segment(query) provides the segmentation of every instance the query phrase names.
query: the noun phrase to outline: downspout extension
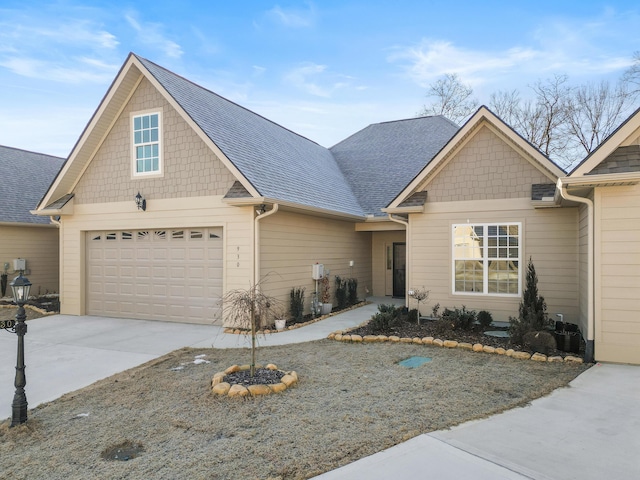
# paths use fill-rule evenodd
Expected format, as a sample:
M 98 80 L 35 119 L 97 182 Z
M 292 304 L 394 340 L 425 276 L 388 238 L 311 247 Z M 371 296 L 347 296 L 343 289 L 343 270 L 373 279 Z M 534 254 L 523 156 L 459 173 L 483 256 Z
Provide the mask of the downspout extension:
M 559 190 L 562 198 L 587 205 L 588 235 L 587 251 L 588 263 L 588 280 L 587 282 L 588 294 L 587 327 L 587 333 L 585 353 L 585 362 L 590 363 L 594 363 L 594 345 L 595 321 L 594 302 L 595 300 L 594 275 L 594 206 L 593 201 L 587 198 L 572 195 L 567 192 L 567 186 L 562 183 L 562 178 L 559 178 L 557 184 Z
M 254 219 L 254 286 L 258 286 L 260 279 L 260 260 L 259 227 L 259 222 L 263 219 L 267 217 L 276 213 L 279 208 L 279 203 L 274 203 L 272 209 L 267 212 L 263 213 L 258 213 Z
M 393 216 L 390 212 L 387 217 L 393 222 L 401 224 L 405 226 L 405 243 L 408 243 L 409 234 L 410 230 L 409 222 Z M 406 258 L 406 273 L 407 285 L 405 285 L 405 288 L 411 285 L 411 281 L 412 271 L 410 267 L 410 253 L 411 249 L 407 246 L 405 254 Z M 405 290 L 405 306 L 409 307 L 407 294 Z

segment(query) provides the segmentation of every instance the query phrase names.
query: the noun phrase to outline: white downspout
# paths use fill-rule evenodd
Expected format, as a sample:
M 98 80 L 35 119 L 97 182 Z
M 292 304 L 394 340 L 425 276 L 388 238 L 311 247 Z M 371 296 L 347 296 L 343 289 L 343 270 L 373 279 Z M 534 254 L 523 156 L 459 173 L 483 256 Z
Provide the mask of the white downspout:
M 405 226 L 405 240 L 406 250 L 405 254 L 406 258 L 406 282 L 405 289 L 410 288 L 412 271 L 410 267 L 410 253 L 411 249 L 409 247 L 409 236 L 410 228 L 408 220 L 407 221 L 399 219 L 394 217 L 390 212 L 388 215 L 389 220 L 401 224 Z M 405 306 L 409 307 L 408 303 L 408 299 L 407 295 L 405 291 Z
M 593 201 L 587 198 L 572 195 L 567 192 L 567 186 L 562 183 L 562 178 L 559 178 L 557 184 L 559 190 L 562 198 L 587 205 L 587 213 L 588 227 L 587 231 L 588 241 L 587 247 L 588 267 L 588 289 L 587 332 L 585 356 L 585 362 L 592 363 L 594 360 L 594 343 L 595 323 L 594 304 L 595 300 L 594 275 L 594 234 L 595 230 L 594 225 L 594 205 Z
M 259 221 L 267 217 L 276 213 L 279 208 L 279 204 L 275 203 L 270 211 L 263 213 L 258 213 L 254 220 L 254 286 L 258 285 L 260 281 L 260 254 L 259 231 Z

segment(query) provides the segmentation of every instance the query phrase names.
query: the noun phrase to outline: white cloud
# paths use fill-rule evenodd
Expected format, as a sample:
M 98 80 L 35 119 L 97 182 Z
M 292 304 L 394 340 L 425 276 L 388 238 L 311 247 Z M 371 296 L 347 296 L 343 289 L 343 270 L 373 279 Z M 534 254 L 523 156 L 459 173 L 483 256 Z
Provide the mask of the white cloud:
M 314 96 L 329 98 L 337 91 L 351 87 L 353 78 L 346 75 L 334 74 L 327 71 L 327 66 L 310 62 L 306 62 L 288 72 L 284 77 L 285 81 L 300 90 Z M 355 87 L 361 89 L 364 87 Z
M 314 24 L 316 13 L 314 5 L 310 2 L 307 2 L 307 9 L 304 10 L 300 9 L 284 9 L 278 5 L 267 12 L 267 15 L 275 19 L 280 23 L 287 27 L 296 28 L 306 28 L 311 26 Z
M 456 73 L 464 82 L 476 87 L 490 84 L 500 89 L 502 82 L 525 85 L 539 78 L 545 78 L 557 74 L 566 74 L 571 78 L 583 79 L 596 76 L 600 78 L 614 73 L 618 74 L 631 64 L 631 55 L 640 37 L 637 27 L 638 15 L 606 10 L 600 17 L 586 19 L 545 19 L 533 32 L 522 32 L 521 38 L 528 38 L 526 42 L 498 50 L 459 45 L 447 39 L 425 39 L 415 45 L 395 48 L 388 58 L 390 62 L 403 65 L 405 73 L 411 80 L 423 88 L 445 73 Z
M 180 58 L 183 54 L 183 50 L 179 44 L 165 37 L 166 36 L 162 33 L 163 25 L 155 23 L 142 23 L 137 20 L 135 11 L 124 15 L 126 20 L 132 28 L 136 31 L 139 41 L 145 45 L 160 49 L 167 56 L 171 58 Z
M 69 64 L 73 66 L 67 66 L 61 62 L 35 59 L 36 58 L 21 57 L 13 56 L 0 59 L 0 67 L 3 67 L 20 76 L 37 79 L 44 79 L 59 82 L 73 84 L 78 84 L 87 82 L 96 83 L 104 83 L 110 81 L 117 71 L 118 67 L 114 65 L 112 66 L 88 58 L 82 59 L 73 59 Z M 86 68 L 87 66 L 97 68 Z

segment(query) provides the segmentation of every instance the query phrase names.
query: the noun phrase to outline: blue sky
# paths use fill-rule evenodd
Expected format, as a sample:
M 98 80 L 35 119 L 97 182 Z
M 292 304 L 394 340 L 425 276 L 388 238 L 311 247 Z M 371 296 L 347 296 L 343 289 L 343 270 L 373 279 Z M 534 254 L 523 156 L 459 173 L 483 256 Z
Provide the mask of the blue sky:
M 572 1 L 498 2 L 489 0 L 468 2 L 347 0 L 337 1 L 165 1 L 53 2 L 0 0 L 0 144 L 67 157 L 130 50 L 327 147 L 336 143 L 369 124 L 415 116 L 424 104 L 427 86 L 445 73 L 457 73 L 463 81 L 473 86 L 479 102 L 487 104 L 491 91 L 516 88 L 527 94 L 527 85 L 558 73 L 568 75 L 572 83 L 618 78 L 631 63 L 633 52 L 640 49 L 640 4 L 636 1 Z

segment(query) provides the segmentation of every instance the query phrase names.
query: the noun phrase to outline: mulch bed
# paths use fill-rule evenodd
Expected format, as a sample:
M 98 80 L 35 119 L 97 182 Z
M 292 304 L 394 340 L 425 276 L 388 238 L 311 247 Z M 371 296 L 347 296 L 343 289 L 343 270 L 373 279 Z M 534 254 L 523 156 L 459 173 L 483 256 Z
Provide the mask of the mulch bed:
M 453 329 L 449 322 L 441 320 L 421 320 L 420 324 L 414 322 L 402 321 L 390 328 L 382 330 L 373 328 L 370 323 L 349 331 L 349 334 L 366 335 L 382 335 L 412 338 L 419 338 L 430 337 L 474 344 L 478 343 L 496 348 L 501 347 L 507 350 L 512 349 L 533 354 L 536 350 L 528 346 L 514 343 L 508 338 L 503 338 L 485 335 L 485 331 L 507 330 L 505 328 L 493 327 L 485 328 L 477 324 L 470 331 Z M 567 356 L 567 352 L 556 349 L 544 353 L 550 356 Z M 580 350 L 580 354 L 571 353 L 570 355 L 584 357 L 584 343 Z

